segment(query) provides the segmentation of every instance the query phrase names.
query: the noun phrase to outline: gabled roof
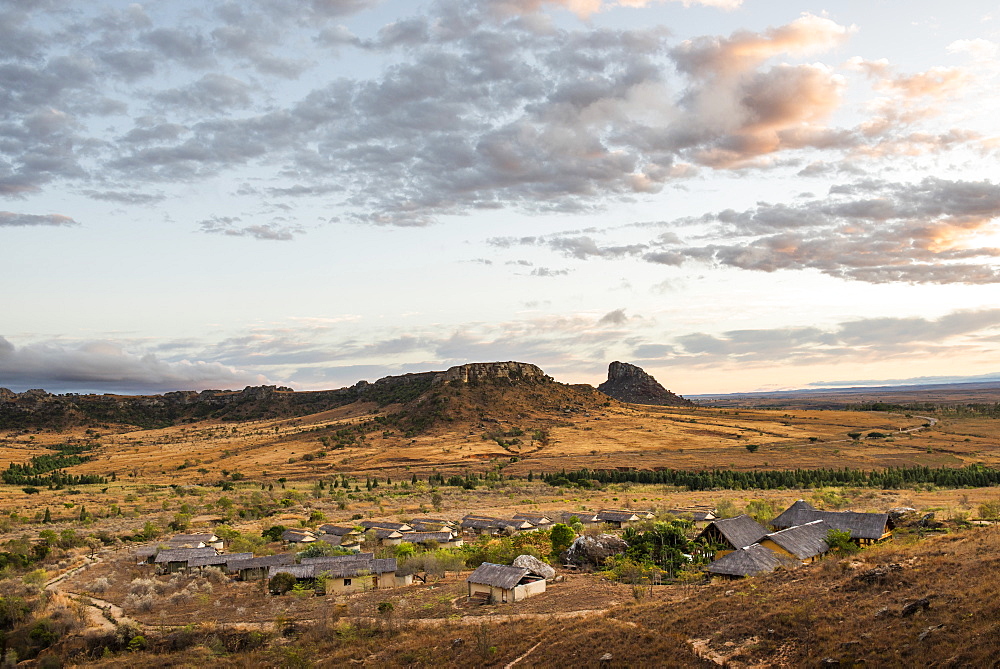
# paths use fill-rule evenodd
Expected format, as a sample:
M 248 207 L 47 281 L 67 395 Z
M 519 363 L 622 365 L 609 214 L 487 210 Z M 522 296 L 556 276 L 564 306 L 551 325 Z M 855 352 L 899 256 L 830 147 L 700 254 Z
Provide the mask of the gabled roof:
M 637 521 L 641 518 L 637 514 L 630 511 L 618 510 L 602 510 L 597 513 L 597 521 L 608 522 L 632 522 Z
M 444 531 L 440 532 L 417 532 L 405 533 L 401 535 L 404 542 L 417 543 L 432 541 L 440 543 L 446 543 L 452 541 L 453 535 L 450 531 Z
M 229 570 L 238 570 L 259 568 L 294 564 L 295 555 L 288 553 L 266 556 L 252 557 L 248 559 L 238 560 L 228 563 Z
M 182 534 L 176 535 L 169 540 L 169 542 L 196 542 L 211 543 L 219 541 L 219 539 L 215 534 L 209 533 L 195 533 L 193 534 Z
M 830 546 L 825 540 L 830 529 L 829 525 L 824 520 L 817 520 L 806 524 L 778 531 L 767 535 L 766 538 L 772 541 L 801 560 L 805 560 L 830 551 Z
M 386 529 L 390 529 L 398 531 L 408 531 L 412 529 L 410 525 L 403 523 L 392 522 L 388 521 L 366 520 L 359 523 L 360 526 L 366 529 L 379 528 Z
M 411 521 L 410 525 L 413 532 L 437 532 L 450 530 L 456 527 L 456 524 L 443 522 L 421 521 Z
M 526 520 L 536 525 L 543 524 L 552 524 L 553 520 L 548 516 L 538 513 L 517 513 L 512 516 L 513 519 Z
M 423 524 L 453 526 L 457 526 L 457 521 L 439 518 L 417 517 L 410 520 L 411 526 L 418 524 Z
M 232 563 L 247 560 L 253 558 L 253 552 L 248 552 L 244 553 L 238 553 L 192 558 L 188 560 L 188 567 L 219 566 L 224 565 L 228 566 Z
M 710 564 L 707 568 L 708 573 L 732 576 L 750 576 L 770 572 L 787 563 L 775 553 L 756 543 L 729 553 Z
M 801 525 L 816 519 L 812 516 L 817 510 L 809 504 L 803 500 L 799 499 L 783 512 L 771 520 L 770 524 L 775 527 L 781 529 Z
M 711 521 L 717 519 L 717 516 L 715 515 L 716 509 L 712 507 L 698 506 L 690 506 L 688 507 L 681 507 L 669 510 L 668 513 L 675 516 L 681 517 L 690 515 L 695 522 Z
M 887 529 L 892 529 L 894 525 L 887 513 L 865 513 L 849 511 L 825 511 L 817 510 L 806 502 L 802 500 L 798 500 L 787 510 L 771 521 L 772 526 L 780 529 L 802 525 L 817 520 L 823 520 L 833 529 L 850 532 L 852 539 L 865 539 L 876 540 L 881 539 Z
M 326 524 L 319 526 L 318 530 L 323 533 L 339 536 L 343 536 L 349 534 L 359 534 L 358 530 L 353 526 L 340 526 L 329 524 Z
M 195 558 L 213 556 L 219 554 L 214 547 L 204 547 L 202 548 L 186 548 L 168 549 L 160 550 L 157 554 L 154 560 L 154 564 L 160 564 L 174 562 L 186 562 L 191 559 Z
M 487 563 L 483 563 L 467 578 L 467 582 L 487 585 L 504 589 L 512 589 L 522 580 L 529 570 L 525 568 Z
M 305 557 L 301 559 L 301 564 L 337 564 L 361 561 L 370 561 L 374 559 L 374 553 L 361 553 L 349 555 L 337 556 L 329 556 Z
M 312 532 L 303 530 L 289 529 L 284 531 L 280 537 L 282 541 L 296 543 L 304 543 L 316 541 L 316 537 Z
M 598 523 L 597 513 L 585 511 L 563 511 L 558 514 L 562 522 L 569 523 L 574 516 L 582 523 Z
M 301 565 L 289 564 L 291 565 L 273 566 L 268 568 L 268 579 L 272 578 L 279 573 L 288 573 L 299 579 L 308 579 L 316 577 L 314 565 Z
M 375 527 L 366 529 L 366 533 L 370 532 L 374 534 L 375 538 L 380 540 L 389 539 L 398 539 L 404 536 L 400 531 L 394 529 L 388 528 Z
M 767 534 L 767 529 L 745 514 L 732 518 L 718 519 L 711 522 L 701 534 L 709 533 L 713 527 L 718 531 L 733 548 L 742 548 L 757 542 Z

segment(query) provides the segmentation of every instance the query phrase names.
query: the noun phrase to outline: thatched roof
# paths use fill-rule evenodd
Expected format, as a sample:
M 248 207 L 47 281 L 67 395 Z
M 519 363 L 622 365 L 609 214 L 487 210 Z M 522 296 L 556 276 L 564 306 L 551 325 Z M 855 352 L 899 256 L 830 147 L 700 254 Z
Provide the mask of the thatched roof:
M 280 538 L 283 541 L 291 543 L 307 543 L 316 541 L 316 537 L 312 532 L 303 530 L 290 529 L 283 532 Z
M 798 500 L 784 512 L 770 522 L 775 528 L 782 529 L 802 525 L 817 520 L 823 520 L 833 529 L 850 532 L 852 539 L 862 539 L 877 540 L 882 538 L 886 531 L 893 528 L 894 524 L 887 513 L 865 513 L 849 511 L 822 511 L 816 509 L 803 500 Z
M 598 522 L 634 522 L 640 519 L 639 515 L 630 511 L 622 510 L 601 510 L 596 514 Z
M 359 531 L 353 526 L 340 526 L 329 524 L 326 524 L 319 526 L 318 530 L 323 533 L 338 536 L 342 536 L 350 534 L 359 534 Z
M 712 521 L 717 519 L 715 507 L 699 506 L 689 506 L 687 507 L 681 507 L 669 510 L 669 514 L 679 517 L 689 516 L 696 522 Z
M 461 527 L 467 529 L 481 530 L 494 529 L 498 527 L 497 523 L 498 519 L 493 518 L 473 517 L 465 517 L 461 523 Z
M 328 556 L 306 557 L 301 559 L 301 564 L 336 564 L 360 561 L 370 561 L 374 559 L 374 553 L 361 553 L 349 555 L 337 556 Z
M 729 553 L 710 564 L 707 568 L 708 573 L 730 576 L 750 576 L 770 572 L 787 563 L 774 552 L 756 543 Z
M 803 561 L 815 556 L 824 554 L 830 550 L 830 546 L 825 540 L 830 529 L 829 525 L 824 520 L 818 520 L 769 534 L 765 537 Z
M 375 538 L 379 540 L 392 539 L 399 539 L 403 537 L 403 534 L 399 531 L 394 529 L 388 528 L 374 527 L 376 528 L 370 528 L 366 530 L 366 534 L 370 533 L 374 534 Z
M 366 529 L 371 529 L 375 528 L 396 530 L 402 532 L 412 530 L 411 526 L 407 524 L 387 521 L 369 520 L 359 522 L 360 526 Z
M 453 529 L 458 527 L 458 522 L 434 519 L 415 519 L 410 522 L 413 531 L 418 532 L 435 532 Z
M 513 519 L 520 520 L 526 520 L 535 525 L 553 524 L 553 520 L 548 516 L 538 513 L 517 513 L 512 516 Z
M 269 567 L 267 577 L 269 580 L 279 573 L 288 573 L 299 579 L 309 579 L 316 578 L 315 565 L 300 565 L 290 564 L 292 565 L 273 566 Z
M 452 531 L 441 531 L 439 532 L 412 532 L 402 534 L 402 541 L 412 543 L 419 543 L 432 541 L 439 543 L 446 543 L 451 541 L 453 537 Z
M 211 533 L 196 533 L 192 534 L 180 534 L 175 536 L 168 540 L 171 543 L 189 542 L 194 543 L 194 542 L 211 543 L 219 541 L 219 537 Z
M 718 519 L 711 522 L 700 536 L 711 535 L 713 527 L 719 532 L 728 544 L 734 548 L 742 548 L 757 542 L 768 533 L 767 529 L 747 515 L 743 514 L 734 518 Z
M 243 561 L 253 558 L 253 552 L 248 552 L 244 553 L 239 553 L 193 558 L 188 560 L 188 567 L 221 566 L 225 565 L 228 567 L 231 563 Z
M 592 524 L 600 522 L 597 517 L 597 514 L 593 512 L 583 511 L 563 511 L 556 514 L 562 523 L 570 523 L 572 518 L 577 518 L 582 524 Z
M 248 559 L 236 560 L 228 563 L 228 568 L 233 571 L 237 571 L 247 569 L 251 569 L 295 564 L 295 555 L 288 553 L 266 556 L 252 557 Z
M 525 576 L 529 570 L 525 568 L 487 563 L 483 563 L 467 578 L 467 582 L 487 585 L 504 589 L 513 589 Z
M 154 560 L 154 564 L 161 564 L 175 562 L 186 562 L 192 559 L 217 555 L 218 553 L 214 547 L 204 547 L 202 548 L 187 548 L 165 549 L 159 551 Z

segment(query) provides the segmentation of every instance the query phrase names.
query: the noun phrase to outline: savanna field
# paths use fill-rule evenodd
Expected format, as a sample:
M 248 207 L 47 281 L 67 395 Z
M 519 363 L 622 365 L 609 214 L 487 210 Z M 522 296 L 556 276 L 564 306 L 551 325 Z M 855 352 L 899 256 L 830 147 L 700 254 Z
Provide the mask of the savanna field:
M 829 661 L 887 666 L 930 664 L 977 666 L 990 661 L 997 638 L 989 579 L 1000 537 L 992 523 L 1000 514 L 1000 488 L 935 484 L 932 474 L 946 468 L 985 475 L 1000 459 L 996 418 L 975 412 L 895 406 L 883 411 L 635 406 L 558 384 L 551 389 L 445 388 L 436 398 L 437 416 L 413 428 L 424 401 L 353 405 L 308 415 L 245 420 L 208 419 L 140 429 L 123 424 L 86 422 L 63 428 L 8 429 L 0 439 L 9 467 L 0 490 L 5 567 L 2 593 L 8 658 L 99 666 L 333 666 L 350 662 L 370 666 L 651 666 L 800 666 Z M 506 519 L 519 512 L 558 515 L 624 508 L 652 511 L 638 532 L 678 521 L 689 541 L 701 531 L 672 509 L 713 507 L 721 518 L 746 513 L 765 523 L 799 498 L 821 509 L 883 512 L 901 506 L 910 510 L 890 541 L 855 552 L 834 552 L 807 566 L 735 581 L 706 578 L 698 561 L 655 578 L 638 557 L 593 569 L 564 569 L 547 530 L 506 537 L 465 537 L 465 546 L 385 545 L 363 534 L 361 549 L 395 560 L 419 577 L 409 586 L 344 595 L 315 595 L 312 590 L 273 595 L 265 582 L 242 582 L 213 569 L 164 574 L 136 560 L 136 547 L 162 544 L 179 533 L 212 532 L 226 540 L 225 552 L 265 555 L 303 550 L 275 540 L 274 528 L 315 529 L 324 524 L 350 526 L 368 520 L 400 522 L 427 516 L 458 521 L 469 513 Z M 553 563 L 559 576 L 543 593 L 521 602 L 485 605 L 468 601 L 465 578 L 481 562 L 507 563 L 523 552 Z M 891 487 L 817 479 L 808 485 L 746 485 L 785 472 L 857 471 L 873 477 L 888 467 L 918 473 Z M 650 476 L 709 470 L 731 472 L 708 486 L 643 482 Z M 578 534 L 622 533 L 606 527 L 575 528 Z M 928 605 L 903 616 L 904 606 L 926 599 Z

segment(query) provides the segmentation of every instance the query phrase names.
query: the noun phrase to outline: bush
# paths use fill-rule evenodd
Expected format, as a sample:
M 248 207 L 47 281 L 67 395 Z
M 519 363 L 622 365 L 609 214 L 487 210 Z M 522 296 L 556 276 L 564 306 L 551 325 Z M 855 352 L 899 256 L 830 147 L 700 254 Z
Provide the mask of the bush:
M 292 590 L 298 582 L 295 576 L 286 572 L 279 572 L 269 580 L 269 589 L 272 594 L 277 595 L 282 595 Z

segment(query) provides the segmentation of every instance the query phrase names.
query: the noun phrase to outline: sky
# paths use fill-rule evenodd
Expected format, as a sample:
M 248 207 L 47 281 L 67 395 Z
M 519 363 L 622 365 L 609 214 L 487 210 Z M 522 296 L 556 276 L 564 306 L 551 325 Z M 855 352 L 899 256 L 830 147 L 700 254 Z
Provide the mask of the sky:
M 308 391 L 471 362 L 513 360 L 534 363 L 561 382 L 599 384 L 613 359 L 638 364 L 676 393 L 693 394 L 1000 376 L 1000 12 L 994 2 L 753 0 L 268 0 L 136 3 L 101 0 L 0 0 L 0 385 L 16 391 L 152 393 L 275 384 Z

